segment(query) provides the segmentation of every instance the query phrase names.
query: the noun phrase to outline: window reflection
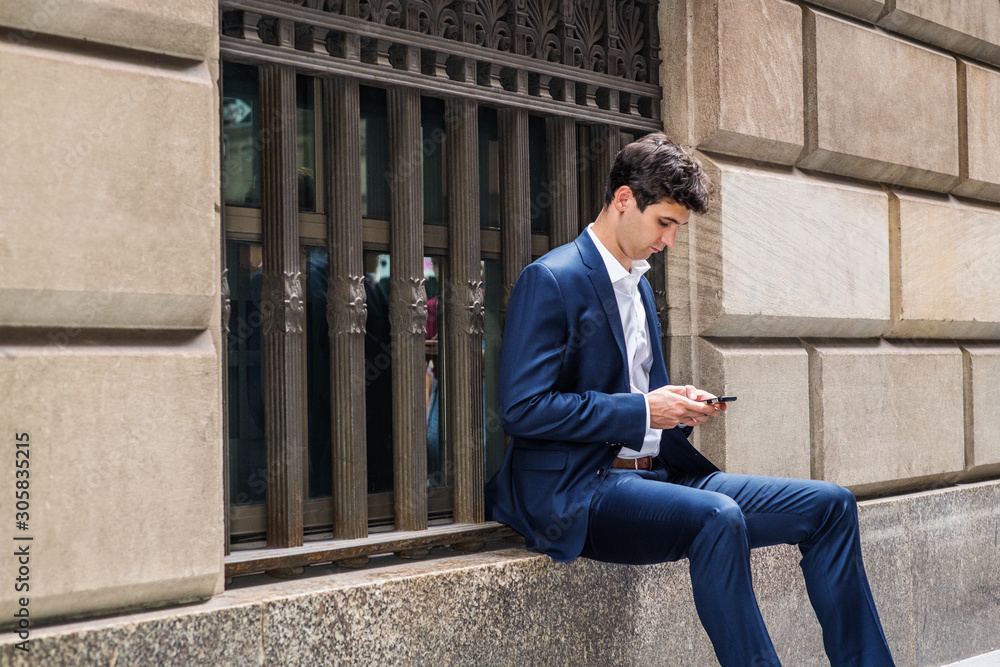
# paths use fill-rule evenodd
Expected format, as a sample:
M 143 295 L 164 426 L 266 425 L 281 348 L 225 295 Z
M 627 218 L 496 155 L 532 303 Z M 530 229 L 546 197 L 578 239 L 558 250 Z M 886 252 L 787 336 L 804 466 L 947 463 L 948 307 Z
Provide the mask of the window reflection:
M 332 434 L 329 327 L 326 315 L 327 293 L 328 255 L 325 249 L 308 247 L 305 251 L 306 277 L 306 383 L 308 446 L 308 498 L 328 497 L 332 495 Z
M 362 202 L 362 214 L 365 219 L 389 220 L 389 192 L 386 178 L 389 168 L 387 96 L 383 89 L 360 86 L 360 147 Z
M 223 85 L 224 95 L 222 103 L 223 145 L 223 165 L 221 177 L 225 203 L 231 205 L 253 207 L 260 207 L 260 166 L 259 147 L 257 139 L 259 129 L 260 105 L 257 68 L 236 63 L 223 63 Z
M 366 322 L 365 359 L 366 423 L 369 493 L 390 491 L 393 487 L 392 377 L 391 332 L 389 310 L 391 259 L 387 253 L 365 252 L 365 285 L 368 313 Z M 442 329 L 444 318 L 441 294 L 441 257 L 424 257 L 425 289 L 427 293 L 427 330 L 425 342 L 425 370 L 424 387 L 427 410 L 426 419 L 426 436 L 429 483 L 432 487 L 447 485 L 448 471 L 444 422 L 445 412 L 444 381 L 445 360 Z
M 446 212 L 447 208 L 445 145 L 445 105 L 443 100 L 428 98 L 421 98 L 422 159 L 424 222 L 428 224 L 443 225 L 447 223 Z
M 230 502 L 234 505 L 244 505 L 265 502 L 266 483 L 263 370 L 260 309 L 262 252 L 260 243 L 226 242 L 226 261 L 230 291 L 231 310 L 227 348 Z
M 548 160 L 546 148 L 546 123 L 544 117 L 529 116 L 528 128 L 530 204 L 531 232 L 538 234 L 547 234 L 549 230 L 549 212 L 552 201 L 551 186 L 548 177 Z
M 317 211 L 316 133 L 315 114 L 314 78 L 297 75 L 296 82 L 297 166 L 298 190 L 298 204 L 301 211 Z
M 480 223 L 481 228 L 498 229 L 500 225 L 499 184 L 499 158 L 498 121 L 496 109 L 485 107 L 479 107 L 479 151 Z

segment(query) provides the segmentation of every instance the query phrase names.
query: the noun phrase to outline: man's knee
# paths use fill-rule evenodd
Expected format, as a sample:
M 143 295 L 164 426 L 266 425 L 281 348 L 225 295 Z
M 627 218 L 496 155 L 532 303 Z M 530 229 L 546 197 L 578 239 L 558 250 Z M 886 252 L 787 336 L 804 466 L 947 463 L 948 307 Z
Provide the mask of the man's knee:
M 737 503 L 732 498 L 718 494 L 706 508 L 704 524 L 702 530 L 710 529 L 718 531 L 735 532 L 746 532 L 745 516 Z
M 845 514 L 856 514 L 857 506 L 856 500 L 852 492 L 846 488 L 839 485 L 828 482 L 819 482 L 819 493 L 823 499 L 825 505 L 838 513 Z

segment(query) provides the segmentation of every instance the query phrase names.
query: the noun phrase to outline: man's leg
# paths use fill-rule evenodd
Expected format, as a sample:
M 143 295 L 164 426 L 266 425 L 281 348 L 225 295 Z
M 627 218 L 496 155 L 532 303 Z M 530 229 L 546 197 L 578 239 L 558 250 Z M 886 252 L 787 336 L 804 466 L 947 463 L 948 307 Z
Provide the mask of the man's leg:
M 688 556 L 696 608 L 723 667 L 768 667 L 779 663 L 758 608 L 751 581 L 748 530 L 738 504 L 724 494 L 658 481 L 656 477 L 665 478 L 665 470 L 655 472 L 612 472 L 601 484 L 590 506 L 588 536 L 582 555 L 600 561 L 639 564 L 672 561 Z
M 755 547 L 781 543 L 797 544 L 803 555 L 801 562 L 809 597 L 823 629 L 825 650 L 833 666 L 868 667 L 894 665 L 879 619 L 866 575 L 861 553 L 856 502 L 849 490 L 827 482 L 716 473 L 705 478 L 676 480 L 693 488 L 721 493 L 733 499 L 740 507 L 745 518 L 750 546 Z

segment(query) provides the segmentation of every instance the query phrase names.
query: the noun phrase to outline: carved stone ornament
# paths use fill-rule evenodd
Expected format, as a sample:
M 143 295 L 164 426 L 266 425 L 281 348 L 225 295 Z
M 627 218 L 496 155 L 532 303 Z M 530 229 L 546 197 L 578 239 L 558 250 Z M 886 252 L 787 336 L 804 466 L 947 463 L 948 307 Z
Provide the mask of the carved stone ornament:
M 221 278 L 222 322 L 222 331 L 224 336 L 230 334 L 231 304 L 231 294 L 228 279 L 228 269 L 223 269 Z
M 342 278 L 330 278 L 328 290 L 327 315 L 331 335 L 352 334 L 366 334 L 367 311 L 366 296 L 364 285 L 364 276 L 350 275 Z
M 467 283 L 468 293 L 468 308 L 469 314 L 468 327 L 466 332 L 470 334 L 482 334 L 484 331 L 485 307 L 485 302 L 484 293 L 482 287 L 482 281 L 470 281 Z
M 512 43 L 510 27 L 505 19 L 508 9 L 506 0 L 477 0 L 475 7 L 477 17 L 476 26 L 476 43 L 489 49 L 504 51 L 510 51 Z
M 398 27 L 401 22 L 401 8 L 398 0 L 362 0 L 360 4 L 360 15 L 362 19 L 368 20 L 378 24 L 387 25 L 393 27 Z
M 261 304 L 263 320 L 262 327 L 265 333 L 277 331 L 282 331 L 286 333 L 302 333 L 305 316 L 305 306 L 303 297 L 302 272 L 286 272 L 275 276 L 264 275 Z M 283 330 L 281 326 L 282 320 L 284 324 Z
M 399 332 L 409 334 L 427 334 L 427 316 L 428 312 L 424 278 L 417 279 L 412 278 L 392 282 L 391 289 L 391 295 L 392 305 L 390 309 L 390 322 L 393 332 Z

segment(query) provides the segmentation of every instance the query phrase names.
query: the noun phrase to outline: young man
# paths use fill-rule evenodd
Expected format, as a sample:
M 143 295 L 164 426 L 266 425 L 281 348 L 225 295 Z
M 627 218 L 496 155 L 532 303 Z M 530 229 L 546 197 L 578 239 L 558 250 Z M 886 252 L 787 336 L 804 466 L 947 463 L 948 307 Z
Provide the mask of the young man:
M 867 581 L 861 555 L 855 498 L 846 489 L 826 482 L 722 473 L 689 444 L 686 435 L 695 427 L 721 415 L 726 406 L 705 404 L 714 395 L 693 386 L 670 386 L 660 347 L 661 336 L 650 286 L 644 276 L 649 255 L 673 246 L 677 228 L 708 208 L 708 180 L 697 161 L 661 134 L 651 134 L 625 147 L 613 163 L 600 216 L 573 242 L 552 251 L 523 270 L 512 293 L 505 327 L 500 382 L 500 407 L 504 428 L 512 437 L 502 468 L 487 486 L 487 507 L 492 519 L 507 523 L 526 537 L 527 547 L 566 562 L 581 556 L 611 562 L 639 564 L 689 559 L 696 608 L 723 667 L 779 665 L 751 586 L 749 549 L 783 542 L 799 545 L 809 597 L 823 628 L 825 649 L 833 665 L 880 666 L 893 664 Z

